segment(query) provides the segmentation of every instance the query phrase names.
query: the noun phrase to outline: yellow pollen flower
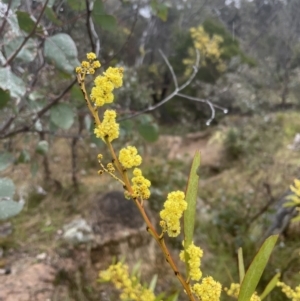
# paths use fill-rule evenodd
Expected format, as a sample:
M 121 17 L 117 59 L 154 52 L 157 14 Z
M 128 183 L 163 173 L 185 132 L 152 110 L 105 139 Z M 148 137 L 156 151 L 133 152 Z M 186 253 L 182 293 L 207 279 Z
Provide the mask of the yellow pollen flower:
M 109 81 L 113 84 L 115 88 L 118 88 L 122 86 L 123 82 L 122 83 L 123 73 L 123 68 L 117 68 L 109 67 L 104 73 L 105 77 L 109 79 Z
M 107 103 L 111 103 L 113 101 L 114 97 L 112 93 L 112 92 L 114 88 L 113 84 L 107 78 L 103 76 L 97 76 L 94 82 L 96 86 L 92 88 L 90 97 L 93 102 L 95 102 L 96 106 L 100 107 Z
M 114 173 L 115 172 L 115 168 L 113 164 L 114 163 L 108 163 L 107 165 L 107 169 L 110 173 Z
M 282 291 L 286 296 L 286 297 L 292 300 L 293 301 L 300 301 L 300 285 L 296 286 L 294 291 L 290 286 L 289 286 L 282 282 L 278 282 L 277 285 L 279 288 L 280 286 Z
M 128 270 L 128 266 L 119 262 L 119 263 L 112 265 L 106 270 L 100 272 L 99 276 L 100 280 L 105 281 L 111 281 L 117 289 L 121 290 L 122 292 L 120 295 L 120 300 L 146 301 L 154 301 L 156 298 L 152 291 L 142 286 L 136 276 L 130 276 Z
M 90 67 L 90 63 L 87 61 L 82 61 L 81 66 L 83 68 L 89 68 Z
M 188 257 L 189 275 L 192 280 L 198 281 L 201 279 L 202 275 L 200 268 L 201 263 L 201 259 L 203 255 L 203 250 L 199 247 L 195 246 L 193 242 L 188 246 L 186 250 Z M 180 258 L 184 263 L 185 261 L 185 252 L 181 250 L 180 254 Z
M 75 71 L 77 72 L 75 73 L 79 73 L 77 74 L 82 73 L 82 68 L 80 67 L 76 67 Z
M 120 150 L 119 155 L 119 160 L 123 167 L 128 169 L 134 167 L 134 166 L 138 166 L 140 165 L 142 161 L 142 157 L 140 155 L 139 156 L 136 147 L 130 146 L 126 147 L 128 148 L 124 148 Z
M 151 182 L 144 177 L 143 178 L 142 172 L 139 168 L 135 168 L 133 171 L 133 174 L 134 176 L 131 181 L 132 181 L 132 188 L 133 192 L 132 197 L 135 198 L 139 198 L 139 197 L 144 200 L 149 199 L 150 195 L 150 192 L 149 187 L 151 186 Z
M 106 110 L 104 113 L 104 117 L 102 123 L 95 128 L 94 132 L 97 138 L 100 138 L 105 141 L 105 138 L 107 138 L 109 142 L 119 137 L 119 124 L 116 123 L 116 112 L 113 110 Z
M 180 217 L 181 219 L 183 213 L 186 209 L 187 207 L 187 203 L 185 200 L 185 196 L 183 192 L 179 191 L 177 191 L 169 193 L 167 199 L 164 204 L 164 209 L 160 212 L 160 216 L 162 220 L 164 220 L 166 224 L 166 228 L 165 229 L 163 228 L 164 233 L 166 230 L 168 234 L 171 237 L 175 237 L 179 235 L 180 233 Z
M 93 68 L 89 68 L 88 71 L 88 73 L 92 75 L 93 73 L 94 75 L 95 71 Z
M 231 296 L 235 298 L 239 298 L 238 297 L 240 290 L 240 284 L 238 283 L 231 283 L 230 288 L 224 288 L 224 291 L 228 294 L 226 295 Z M 250 301 L 259 301 L 261 300 L 259 296 L 258 296 L 256 292 L 251 296 Z
M 101 66 L 100 62 L 97 60 L 93 62 L 92 61 L 91 67 L 95 69 L 98 68 L 102 67 Z
M 87 58 L 88 60 L 92 60 L 96 59 L 96 54 L 92 52 L 88 53 L 87 54 Z
M 203 278 L 203 279 L 201 284 L 197 283 L 192 286 L 192 290 L 198 298 L 202 301 L 219 301 L 220 299 L 221 292 L 222 288 L 221 284 L 213 279 L 211 276 Z

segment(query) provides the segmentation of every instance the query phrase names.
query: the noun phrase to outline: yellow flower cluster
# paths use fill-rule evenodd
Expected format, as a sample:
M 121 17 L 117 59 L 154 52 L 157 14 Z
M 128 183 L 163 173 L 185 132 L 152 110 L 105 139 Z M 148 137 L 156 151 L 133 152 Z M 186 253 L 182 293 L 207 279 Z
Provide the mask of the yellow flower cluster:
M 139 283 L 138 279 L 134 276 L 130 276 L 128 270 L 128 266 L 123 264 L 120 261 L 119 263 L 112 265 L 105 271 L 101 271 L 99 275 L 100 281 L 111 281 L 117 289 L 121 290 L 122 292 L 120 296 L 120 300 L 144 301 L 154 301 L 156 297 L 152 291 L 144 287 Z
M 291 299 L 293 301 L 300 301 L 300 285 L 297 286 L 294 291 L 290 286 L 289 286 L 282 282 L 278 282 L 277 285 L 277 286 L 281 287 L 282 292 L 287 296 L 287 298 Z
M 140 165 L 142 161 L 142 157 L 140 155 L 139 156 L 136 147 L 130 146 L 126 147 L 128 148 L 124 148 L 120 150 L 119 155 L 119 160 L 123 167 L 128 169 L 134 167 L 134 166 L 138 166 Z
M 194 42 L 194 47 L 199 50 L 201 57 L 201 61 L 203 66 L 207 65 L 206 64 L 206 60 L 208 59 L 215 64 L 218 71 L 223 73 L 226 69 L 226 66 L 221 58 L 222 52 L 221 45 L 223 41 L 222 37 L 218 35 L 215 35 L 211 38 L 209 34 L 205 30 L 202 25 L 198 27 L 190 29 L 191 36 Z M 183 60 L 183 63 L 190 66 L 194 65 L 194 54 L 191 49 L 189 52 L 189 58 Z M 189 71 L 190 73 L 190 68 Z
M 113 110 L 105 110 L 104 115 L 102 123 L 96 127 L 95 126 L 94 132 L 97 138 L 100 138 L 104 140 L 107 138 L 109 142 L 119 137 L 119 125 L 116 121 L 116 112 Z
M 240 284 L 238 283 L 231 283 L 229 290 L 228 288 L 226 288 L 224 289 L 228 296 L 235 297 L 233 298 L 238 298 L 238 297 L 240 290 Z M 251 297 L 250 301 L 261 301 L 260 297 L 258 296 L 256 292 L 251 296 Z
M 294 181 L 294 186 L 292 186 L 291 184 L 290 189 L 294 194 L 287 197 L 287 199 L 292 200 L 290 201 L 294 202 L 295 206 L 300 204 L 300 180 L 296 179 Z
M 193 285 L 192 290 L 197 297 L 202 301 L 219 301 L 220 299 L 221 292 L 222 288 L 221 284 L 213 279 L 211 276 L 203 278 L 203 279 L 201 284 L 197 283 Z
M 189 274 L 191 280 L 199 281 L 202 277 L 202 273 L 200 269 L 201 261 L 202 255 L 203 257 L 203 252 L 201 248 L 194 245 L 193 241 L 184 252 L 183 250 L 180 253 L 180 258 L 184 263 L 185 261 L 185 252 L 186 251 L 188 255 L 189 259 L 188 258 Z
M 149 199 L 150 195 L 150 192 L 149 187 L 151 186 L 151 182 L 142 175 L 142 171 L 138 168 L 136 168 L 133 170 L 133 174 L 134 176 L 131 181 L 132 181 L 132 189 L 133 191 L 132 198 L 139 198 L 139 197 L 143 200 Z
M 90 52 L 92 53 L 87 53 L 87 57 L 88 61 L 82 61 L 81 66 L 75 69 L 76 73 L 81 74 L 94 74 L 96 69 L 101 67 L 100 61 L 96 60 L 95 61 L 96 57 L 95 53 Z
M 122 80 L 123 76 L 123 68 L 117 68 L 109 67 L 104 74 L 104 76 L 97 76 L 94 81 L 95 86 L 92 88 L 90 97 L 97 107 L 103 106 L 104 104 L 113 102 L 114 98 L 113 92 L 114 88 L 118 88 L 122 86 L 123 82 Z
M 183 213 L 186 209 L 187 207 L 187 203 L 185 200 L 185 195 L 183 192 L 179 191 L 175 191 L 168 194 L 167 199 L 164 204 L 164 209 L 160 212 L 160 216 L 162 220 L 160 224 L 163 230 L 163 232 L 167 232 L 170 237 L 175 237 L 179 235 L 181 227 L 180 226 L 180 217 L 181 219 Z

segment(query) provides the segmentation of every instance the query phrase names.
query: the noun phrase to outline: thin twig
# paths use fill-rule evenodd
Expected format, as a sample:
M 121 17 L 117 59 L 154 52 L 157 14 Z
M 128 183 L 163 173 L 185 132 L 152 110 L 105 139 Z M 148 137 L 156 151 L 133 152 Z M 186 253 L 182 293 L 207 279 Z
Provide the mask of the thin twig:
M 14 59 L 22 49 L 27 42 L 35 32 L 36 29 L 43 15 L 49 1 L 50 0 L 46 0 L 44 5 L 38 18 L 33 28 L 29 34 L 25 37 L 23 41 L 13 54 L 9 57 L 4 65 L 4 67 L 8 66 Z
M 211 111 L 211 117 L 207 120 L 206 124 L 209 125 L 210 125 L 211 121 L 215 118 L 215 108 L 222 110 L 225 115 L 226 113 L 227 115 L 228 111 L 226 108 L 220 106 L 213 103 L 207 99 L 203 99 L 195 97 L 189 96 L 185 94 L 178 93 L 177 96 L 193 101 L 205 103 L 210 107 Z
M 76 82 L 76 79 L 75 79 L 66 87 L 64 91 L 52 100 L 52 101 L 39 111 L 38 111 L 36 115 L 32 120 L 31 124 L 27 125 L 24 125 L 24 126 L 20 128 L 7 133 L 2 135 L 0 135 L 0 139 L 2 139 L 10 137 L 20 133 L 27 132 L 31 131 L 32 128 L 38 119 L 39 119 L 53 106 L 58 103 L 61 98 L 71 89 Z M 7 125 L 5 125 L 6 127 L 7 129 Z M 2 133 L 2 128 L 1 131 Z
M 91 14 L 92 10 L 90 6 L 93 5 L 88 1 L 90 0 L 86 0 L 86 13 L 87 11 L 86 18 L 86 24 L 89 37 L 90 42 L 91 44 L 92 52 L 96 53 L 95 52 L 96 50 L 96 46 L 94 41 L 92 32 L 91 27 L 91 21 L 92 23 Z
M 200 55 L 198 50 L 196 50 L 196 61 L 194 66 L 193 67 L 193 72 L 192 74 L 186 82 L 182 85 L 178 87 L 176 76 L 171 65 L 166 57 L 160 49 L 160 53 L 161 53 L 164 60 L 170 70 L 172 74 L 173 79 L 175 87 L 174 91 L 169 95 L 161 101 L 155 105 L 151 106 L 145 109 L 128 116 L 118 119 L 118 121 L 121 121 L 133 118 L 138 116 L 147 112 L 153 111 L 167 102 L 175 96 L 182 90 L 190 84 L 195 77 L 198 71 L 200 60 Z M 175 77 L 175 82 L 174 80 Z
M 0 33 L 0 38 L 1 36 L 6 24 L 8 15 L 11 5 L 13 1 L 14 0 L 10 0 L 7 6 L 7 9 L 4 16 L 2 26 L 1 24 Z

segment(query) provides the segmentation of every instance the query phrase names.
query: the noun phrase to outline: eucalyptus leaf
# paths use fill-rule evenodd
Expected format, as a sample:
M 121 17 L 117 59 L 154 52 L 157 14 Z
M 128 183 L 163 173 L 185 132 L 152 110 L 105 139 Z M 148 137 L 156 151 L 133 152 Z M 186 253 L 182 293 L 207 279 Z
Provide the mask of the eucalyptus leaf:
M 15 186 L 13 182 L 10 178 L 0 178 L 0 198 L 12 198 L 15 192 Z
M 50 21 L 59 26 L 61 26 L 63 24 L 61 20 L 59 20 L 56 14 L 52 8 L 48 7 L 46 7 L 45 11 L 45 15 Z
M 158 126 L 157 124 L 142 124 L 138 126 L 138 131 L 141 136 L 148 142 L 153 142 L 157 141 L 158 137 L 159 137 L 159 133 Z
M 29 14 L 27 12 L 21 11 L 17 11 L 16 13 L 18 21 L 19 26 L 21 30 L 25 31 L 26 33 L 30 33 L 34 29 L 35 23 L 31 18 Z
M 22 79 L 18 77 L 13 73 L 11 71 L 9 67 L 5 67 L 7 68 L 0 68 L 0 87 L 4 90 L 9 90 L 10 92 L 11 97 L 18 98 L 22 97 L 26 92 L 26 88 L 24 83 Z
M 8 103 L 10 99 L 10 96 L 9 91 L 4 91 L 4 90 L 0 88 L 0 110 L 7 106 Z
M 6 169 L 7 167 L 13 163 L 14 159 L 13 155 L 7 152 L 2 152 L 4 153 L 0 153 L 0 171 L 2 171 Z
M 106 30 L 111 31 L 115 29 L 117 24 L 115 17 L 111 15 L 105 14 L 101 15 L 98 15 L 93 17 L 94 22 L 99 25 L 102 29 Z
M 79 66 L 80 64 L 77 57 L 78 55 L 77 49 L 75 43 L 71 37 L 67 34 L 63 33 L 59 33 L 46 39 L 44 47 L 44 52 L 46 59 L 60 70 L 68 74 L 73 74 L 75 67 Z
M 10 199 L 8 200 L 5 199 L 3 200 L 0 199 L 0 220 L 4 220 L 8 218 L 12 217 L 20 213 L 23 207 L 23 203 L 17 202 L 14 201 Z
M 241 286 L 238 298 L 238 301 L 250 301 L 251 297 L 255 291 L 264 270 L 279 236 L 277 235 L 272 235 L 264 242 L 260 249 L 251 263 L 246 273 Z
M 68 129 L 73 125 L 74 121 L 74 112 L 71 106 L 67 104 L 63 103 L 55 105 L 51 109 L 50 114 L 50 118 L 53 123 L 60 128 L 67 130 Z
M 29 39 L 26 43 L 22 48 L 16 57 L 18 59 L 22 60 L 22 61 L 27 63 L 31 62 L 35 59 L 37 52 L 37 46 L 36 42 L 32 39 Z M 24 38 L 20 36 L 14 38 L 4 45 L 5 51 L 8 56 L 11 56 L 19 47 L 22 43 L 24 39 Z

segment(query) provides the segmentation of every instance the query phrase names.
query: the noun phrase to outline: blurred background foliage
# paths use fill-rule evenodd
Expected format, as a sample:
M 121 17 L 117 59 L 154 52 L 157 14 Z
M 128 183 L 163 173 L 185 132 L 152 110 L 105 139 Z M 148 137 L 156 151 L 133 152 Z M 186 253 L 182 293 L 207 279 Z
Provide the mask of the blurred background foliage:
M 97 186 L 95 159 L 99 150 L 105 154 L 105 146 L 93 136 L 93 123 L 75 79 L 74 69 L 89 51 L 96 52 L 104 69 L 110 66 L 124 66 L 124 86 L 116 92 L 114 107 L 120 116 L 121 138 L 116 144 L 136 144 L 144 158 L 144 173 L 151 180 L 153 197 L 149 204 L 154 213 L 159 211 L 168 191 L 175 189 L 184 189 L 192 156 L 197 148 L 203 153 L 202 160 L 196 240 L 205 250 L 204 269 L 225 284 L 238 280 L 237 269 L 234 265 L 237 247 L 243 246 L 245 262 L 249 263 L 276 214 L 280 201 L 295 177 L 299 176 L 299 143 L 295 137 L 300 131 L 299 105 L 300 93 L 300 6 L 298 0 L 281 1 L 277 0 L 260 1 L 198 0 L 85 0 L 1 0 L 0 5 L 0 186 L 0 221 L 16 215 L 12 222 L 21 229 L 24 221 L 33 214 L 43 216 L 44 195 L 33 187 L 41 187 L 51 195 L 59 196 L 71 208 L 54 223 L 53 233 L 60 227 L 66 217 L 79 211 L 77 207 L 84 194 L 106 189 L 107 185 Z M 294 256 L 299 250 L 299 224 L 286 228 L 266 270 L 259 291 L 278 270 L 282 271 L 284 279 L 292 285 L 299 283 L 299 274 L 295 262 L 299 265 L 299 256 Z M 180 85 L 189 79 L 188 65 L 196 59 L 193 39 L 189 30 L 201 26 L 211 41 L 215 36 L 222 37 L 217 49 L 224 68 L 218 71 L 216 62 L 200 51 L 200 65 L 195 79 L 181 92 L 193 99 L 182 98 L 178 94 L 164 104 L 160 105 L 175 88 L 170 70 L 159 51 L 168 58 Z M 287 300 L 276 289 L 266 300 Z M 211 105 L 216 113 L 208 128 L 207 123 L 212 113 Z M 41 226 L 39 222 L 33 225 L 35 232 Z M 174 243 L 174 249 L 180 247 L 180 241 Z M 14 238 L 20 240 L 20 229 Z M 6 248 L 5 243 L 0 241 L 0 247 Z M 87 86 L 92 86 L 92 78 Z

